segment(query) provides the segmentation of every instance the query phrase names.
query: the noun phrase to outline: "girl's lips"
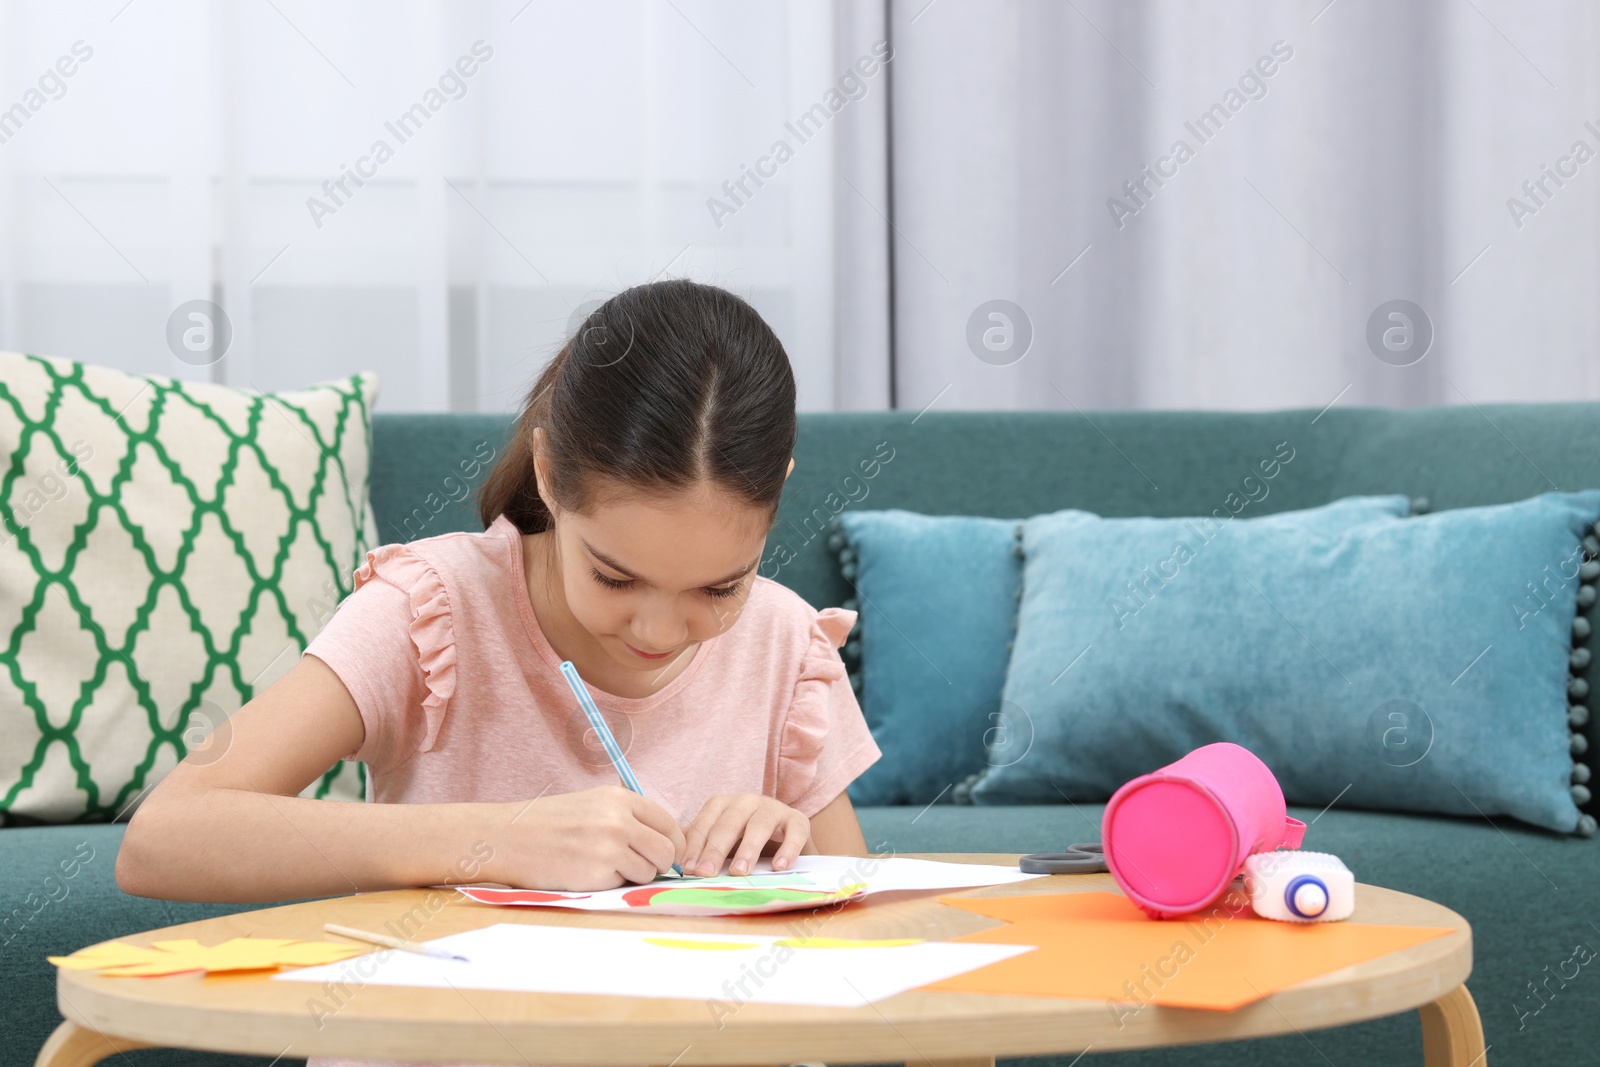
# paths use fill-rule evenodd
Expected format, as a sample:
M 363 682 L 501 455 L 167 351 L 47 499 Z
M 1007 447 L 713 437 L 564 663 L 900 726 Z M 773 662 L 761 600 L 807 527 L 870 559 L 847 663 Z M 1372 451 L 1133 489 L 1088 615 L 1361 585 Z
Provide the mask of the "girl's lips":
M 672 654 L 671 651 L 659 653 L 648 653 L 641 650 L 624 641 L 625 646 L 632 652 L 642 658 L 653 660 L 663 659 Z

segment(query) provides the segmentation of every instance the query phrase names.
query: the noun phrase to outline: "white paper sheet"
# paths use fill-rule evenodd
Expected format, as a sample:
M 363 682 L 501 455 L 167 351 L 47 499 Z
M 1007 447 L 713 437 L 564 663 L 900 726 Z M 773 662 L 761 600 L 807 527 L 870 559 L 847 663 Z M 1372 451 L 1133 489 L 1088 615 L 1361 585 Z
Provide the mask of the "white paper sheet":
M 956 890 L 1027 880 L 1042 876 L 1026 874 L 1014 867 L 943 862 L 894 857 L 807 856 L 798 856 L 789 871 L 773 872 L 769 859 L 761 859 L 749 876 L 722 875 L 700 878 L 660 878 L 646 886 L 632 886 L 588 893 L 567 893 L 472 887 L 454 887 L 474 901 L 495 905 L 557 907 L 585 910 L 685 915 L 752 914 L 832 906 L 842 899 L 894 890 Z M 803 900 L 769 900 L 742 891 L 775 888 L 830 894 L 848 893 L 847 897 L 825 896 L 809 903 Z M 695 896 L 666 892 L 678 889 L 716 890 L 715 894 Z M 723 907 L 714 898 L 727 890 L 741 891 Z
M 280 972 L 272 980 L 356 986 L 365 984 L 486 989 L 544 993 L 613 995 L 703 1000 L 714 1021 L 724 1018 L 745 1002 L 855 1007 L 1030 951 L 1032 946 L 973 944 L 931 941 L 903 944 L 862 942 L 860 947 L 820 947 L 825 938 L 696 933 L 662 930 L 615 930 L 505 923 L 423 942 L 466 956 L 469 962 L 444 960 L 388 949 L 336 963 Z

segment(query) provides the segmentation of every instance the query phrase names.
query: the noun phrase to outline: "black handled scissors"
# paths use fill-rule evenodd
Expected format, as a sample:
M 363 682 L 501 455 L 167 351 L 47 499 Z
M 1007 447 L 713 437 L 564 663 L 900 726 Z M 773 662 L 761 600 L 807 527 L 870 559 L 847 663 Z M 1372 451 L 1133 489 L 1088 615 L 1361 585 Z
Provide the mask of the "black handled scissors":
M 1065 852 L 1023 855 L 1018 863 L 1022 873 L 1041 874 L 1089 873 L 1106 872 L 1108 868 L 1104 858 L 1102 845 L 1097 842 L 1070 844 Z

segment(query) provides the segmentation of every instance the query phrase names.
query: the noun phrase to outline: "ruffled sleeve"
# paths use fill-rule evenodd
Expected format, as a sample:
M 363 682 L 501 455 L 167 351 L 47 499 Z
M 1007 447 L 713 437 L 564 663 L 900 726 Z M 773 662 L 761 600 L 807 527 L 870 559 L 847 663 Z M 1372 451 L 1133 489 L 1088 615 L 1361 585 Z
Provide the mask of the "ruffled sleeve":
M 794 692 L 780 733 L 775 798 L 811 817 L 828 804 L 880 754 L 868 730 L 838 652 L 857 619 L 856 611 L 833 607 L 821 609 L 811 627 Z
M 424 722 L 423 735 L 417 751 L 429 751 L 437 739 L 448 703 L 455 691 L 457 674 L 457 650 L 447 590 L 437 571 L 405 543 L 390 543 L 367 552 L 365 560 L 354 573 L 354 589 L 358 591 L 374 577 L 380 577 L 406 594 L 410 604 L 409 636 L 416 652 L 427 689 L 421 706 Z

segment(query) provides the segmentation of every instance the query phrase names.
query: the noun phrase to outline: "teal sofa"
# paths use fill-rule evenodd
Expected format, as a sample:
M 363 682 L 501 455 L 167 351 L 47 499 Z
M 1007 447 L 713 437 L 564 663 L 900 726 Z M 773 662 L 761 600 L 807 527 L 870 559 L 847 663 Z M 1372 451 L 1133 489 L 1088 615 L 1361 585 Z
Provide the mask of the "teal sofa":
M 1516 500 L 1548 490 L 1600 487 L 1600 404 L 1464 406 L 1400 411 L 1338 408 L 1256 414 L 1142 413 L 887 413 L 803 415 L 796 462 L 763 570 L 819 606 L 839 604 L 851 595 L 827 546 L 829 520 L 843 506 L 1013 517 L 1073 506 L 1109 515 L 1209 513 L 1282 440 L 1297 451 L 1258 507 L 1264 512 L 1312 506 L 1349 494 L 1404 493 L 1439 509 Z M 1465 916 L 1474 927 L 1475 963 L 1470 981 L 1496 1065 L 1600 1064 L 1600 972 L 1587 967 L 1565 985 L 1549 979 L 1578 944 L 1600 952 L 1600 840 L 1561 836 L 1504 821 L 1347 810 L 1293 810 L 1312 825 L 1306 846 L 1340 854 L 1363 881 L 1433 898 Z M 240 906 L 176 903 L 130 897 L 116 887 L 113 871 L 121 824 L 0 830 L 0 1033 L 0 1067 L 28 1065 L 58 1021 L 53 969 L 43 958 L 128 933 L 241 910 Z M 503 415 L 377 415 L 374 428 L 373 504 L 384 542 L 479 528 L 460 465 L 504 449 L 511 420 Z M 867 808 L 859 813 L 870 846 L 892 851 L 1044 851 L 1098 836 L 1099 806 L 969 807 L 945 803 L 928 808 Z M 1419 1022 L 1411 1011 L 1373 1022 L 1249 1043 L 1096 1055 L 1093 1061 L 1132 1065 L 1422 1064 Z M 147 1049 L 115 1058 L 123 1066 L 265 1064 L 267 1060 Z M 59 860 L 81 861 L 66 895 L 36 910 L 22 906 Z M 860 460 L 879 459 L 874 477 L 861 478 Z M 1600 684 L 1600 667 L 1590 667 L 1590 686 Z

